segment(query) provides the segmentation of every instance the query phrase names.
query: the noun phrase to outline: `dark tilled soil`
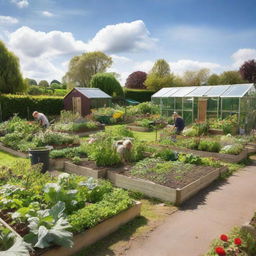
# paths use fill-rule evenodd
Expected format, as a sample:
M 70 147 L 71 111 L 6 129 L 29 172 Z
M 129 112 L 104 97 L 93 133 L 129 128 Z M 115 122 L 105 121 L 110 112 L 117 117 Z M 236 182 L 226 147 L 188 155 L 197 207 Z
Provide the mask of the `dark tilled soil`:
M 163 179 L 159 179 L 160 174 L 159 176 L 155 173 L 146 173 L 148 174 L 143 177 L 136 176 L 138 177 L 136 177 L 132 175 L 129 171 L 123 172 L 123 174 L 131 177 L 140 178 L 147 180 L 149 180 L 158 184 L 177 189 L 178 188 L 182 188 L 189 184 L 206 175 L 215 170 L 217 169 L 212 167 L 206 166 L 194 166 L 191 170 L 181 174 L 171 171 L 162 175 Z
M 117 166 L 107 167 L 100 167 L 96 165 L 94 161 L 91 161 L 87 159 L 83 159 L 81 163 L 79 164 L 82 166 L 84 166 L 92 169 L 99 170 L 105 170 L 114 171 L 119 173 L 120 172 L 128 171 L 133 165 L 134 164 L 122 164 Z

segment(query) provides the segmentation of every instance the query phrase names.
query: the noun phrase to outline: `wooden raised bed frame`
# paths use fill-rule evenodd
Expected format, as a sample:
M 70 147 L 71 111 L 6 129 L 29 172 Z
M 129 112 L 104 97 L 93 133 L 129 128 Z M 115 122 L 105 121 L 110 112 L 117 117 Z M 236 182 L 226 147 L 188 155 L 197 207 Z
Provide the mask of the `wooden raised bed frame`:
M 145 195 L 174 203 L 177 205 L 179 205 L 202 189 L 206 187 L 219 177 L 221 173 L 225 172 L 227 169 L 227 167 L 220 167 L 222 168 L 217 168 L 211 172 L 191 183 L 184 187 L 180 189 L 174 189 L 166 186 L 160 185 L 150 181 L 142 179 L 130 177 L 110 171 L 108 171 L 107 176 L 108 178 L 115 186 L 144 193 Z
M 55 256 L 59 255 L 64 256 L 71 256 L 78 252 L 82 249 L 89 246 L 117 230 L 121 225 L 125 224 L 135 218 L 135 217 L 140 215 L 141 209 L 141 202 L 135 202 L 135 204 L 129 208 L 110 218 L 105 220 L 94 227 L 87 230 L 76 235 L 74 235 L 73 240 L 74 244 L 72 248 L 56 247 L 52 248 L 41 254 L 41 256 Z M 1 219 L 0 218 L 0 222 L 8 227 L 10 226 Z M 15 235 L 17 233 L 14 231 Z
M 87 130 L 89 131 L 76 132 L 64 131 L 66 132 L 62 131 L 58 131 L 58 132 L 67 133 L 73 135 L 78 135 L 79 137 L 90 136 L 88 135 L 93 134 L 100 131 L 104 131 L 105 130 L 105 126 L 100 127 L 92 129 Z
M 23 158 L 27 158 L 29 157 L 28 153 L 26 153 L 12 149 L 3 145 L 3 143 L 0 143 L 0 150 L 1 150 L 12 155 Z
M 178 152 L 191 154 L 196 155 L 202 157 L 210 157 L 223 161 L 234 163 L 238 163 L 247 158 L 248 154 L 248 152 L 247 148 L 244 148 L 241 152 L 241 153 L 237 155 L 225 154 L 213 152 L 203 151 L 195 150 L 184 148 L 166 145 L 157 145 L 157 147 L 168 148 L 170 149 Z
M 152 130 L 154 129 L 145 127 L 134 125 L 136 124 L 131 124 L 127 125 L 127 128 L 133 131 L 145 132 L 149 132 L 154 131 Z

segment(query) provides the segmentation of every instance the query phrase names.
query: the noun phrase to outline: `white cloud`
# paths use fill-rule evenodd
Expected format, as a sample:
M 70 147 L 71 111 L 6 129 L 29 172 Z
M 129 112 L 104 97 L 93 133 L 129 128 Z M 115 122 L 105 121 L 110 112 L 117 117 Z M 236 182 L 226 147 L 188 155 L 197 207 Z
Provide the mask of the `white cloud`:
M 54 14 L 48 11 L 44 11 L 43 10 L 42 15 L 48 17 L 53 17 L 54 15 Z
M 15 24 L 18 23 L 18 19 L 14 18 L 15 17 L 5 16 L 0 16 L 0 24 L 3 25 Z
M 256 59 L 256 49 L 243 48 L 245 49 L 240 49 L 237 51 L 231 56 L 234 62 L 233 67 L 235 68 L 239 68 L 244 62 L 252 59 Z
M 97 50 L 109 52 L 114 53 L 132 51 L 136 51 L 148 49 L 152 48 L 155 45 L 156 39 L 152 38 L 143 21 L 142 20 L 139 20 L 128 23 L 121 23 L 114 25 L 109 25 L 100 30 L 95 36 L 92 40 L 90 40 L 88 44 L 89 50 Z
M 29 6 L 29 1 L 27 0 L 11 0 L 11 2 L 12 2 L 18 6 L 20 8 L 24 8 Z
M 207 68 L 211 70 L 209 71 L 216 72 L 222 68 L 222 66 L 216 63 L 208 62 L 202 62 L 193 60 L 185 59 L 181 59 L 183 60 L 179 60 L 176 62 L 169 62 L 170 67 L 172 72 L 173 72 L 176 74 L 182 75 L 185 71 L 190 70 L 195 71 L 203 68 Z

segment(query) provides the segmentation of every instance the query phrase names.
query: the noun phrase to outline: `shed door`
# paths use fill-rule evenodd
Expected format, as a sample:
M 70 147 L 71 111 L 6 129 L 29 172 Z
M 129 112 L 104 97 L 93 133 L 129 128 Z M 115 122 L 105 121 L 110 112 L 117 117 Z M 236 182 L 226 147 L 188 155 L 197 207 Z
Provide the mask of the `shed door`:
M 206 121 L 207 115 L 207 99 L 199 99 L 198 102 L 198 120 L 199 122 L 203 122 Z
M 81 97 L 72 97 L 73 108 L 73 112 L 75 113 L 79 113 L 80 115 L 82 114 L 81 103 Z

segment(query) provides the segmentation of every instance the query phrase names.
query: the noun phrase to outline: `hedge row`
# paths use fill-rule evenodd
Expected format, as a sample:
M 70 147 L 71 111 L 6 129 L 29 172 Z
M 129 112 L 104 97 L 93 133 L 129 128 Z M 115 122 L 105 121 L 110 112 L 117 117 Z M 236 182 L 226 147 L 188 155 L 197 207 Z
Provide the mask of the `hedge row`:
M 155 93 L 154 91 L 138 89 L 129 89 L 125 88 L 124 90 L 125 94 L 125 98 L 135 100 L 139 102 L 151 101 L 151 96 Z
M 63 97 L 41 96 L 16 95 L 0 95 L 0 120 L 6 120 L 13 116 L 16 112 L 20 117 L 31 119 L 32 117 L 31 115 L 33 111 L 37 111 L 42 112 L 48 116 L 59 115 L 61 110 L 64 108 L 63 103 Z

